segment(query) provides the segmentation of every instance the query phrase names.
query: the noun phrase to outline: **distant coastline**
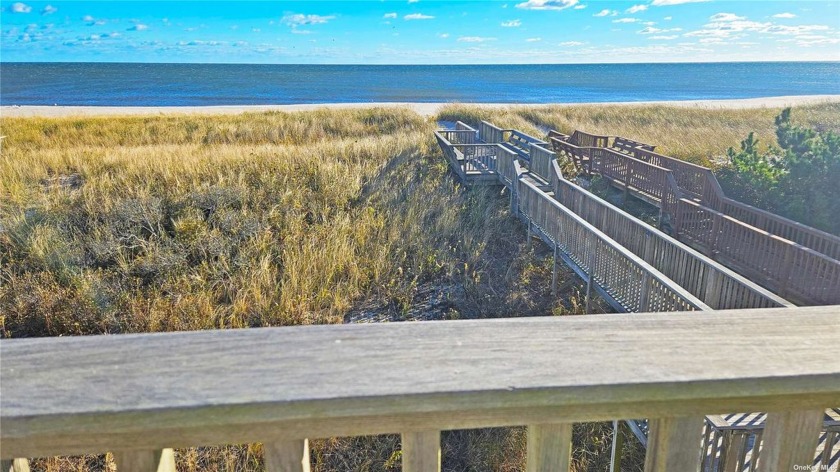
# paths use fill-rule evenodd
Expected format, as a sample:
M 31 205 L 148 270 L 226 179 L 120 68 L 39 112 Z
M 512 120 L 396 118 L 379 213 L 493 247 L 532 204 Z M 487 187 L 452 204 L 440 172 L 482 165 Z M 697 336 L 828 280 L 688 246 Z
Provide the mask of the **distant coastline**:
M 116 106 L 0 106 L 0 117 L 45 117 L 147 115 L 172 114 L 235 114 L 251 112 L 278 111 L 287 112 L 343 108 L 406 107 L 423 116 L 434 116 L 441 108 L 456 102 L 442 103 L 400 102 L 380 102 L 376 103 L 354 103 L 267 105 L 197 106 L 181 106 L 165 107 L 143 106 L 139 107 L 131 106 L 122 107 Z M 469 103 L 473 105 L 490 108 L 502 108 L 514 106 L 540 107 L 545 106 L 615 106 L 654 105 L 684 107 L 735 109 L 764 108 L 778 108 L 825 103 L 840 103 L 840 94 L 835 95 L 799 95 L 738 99 L 628 102 L 558 103 L 535 104 L 485 103 Z

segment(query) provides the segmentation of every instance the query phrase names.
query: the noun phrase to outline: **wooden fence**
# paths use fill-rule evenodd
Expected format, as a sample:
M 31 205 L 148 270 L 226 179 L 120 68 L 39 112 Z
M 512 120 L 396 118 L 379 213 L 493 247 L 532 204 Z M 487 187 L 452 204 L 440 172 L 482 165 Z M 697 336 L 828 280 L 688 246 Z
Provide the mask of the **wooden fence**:
M 0 456 L 4 459 L 113 452 L 119 471 L 174 470 L 173 448 L 262 442 L 268 471 L 309 471 L 308 438 L 402 433 L 402 470 L 439 472 L 441 463 L 440 430 L 527 425 L 527 470 L 570 470 L 572 423 L 641 417 L 651 418 L 646 461 L 646 471 L 697 471 L 700 467 L 704 415 L 733 411 L 768 411 L 758 466 L 760 471 L 786 471 L 812 463 L 825 409 L 840 404 L 840 365 L 833 350 L 813 348 L 832 345 L 840 335 L 840 306 L 692 313 L 621 315 L 272 328 L 155 334 L 2 340 L 0 374 Z

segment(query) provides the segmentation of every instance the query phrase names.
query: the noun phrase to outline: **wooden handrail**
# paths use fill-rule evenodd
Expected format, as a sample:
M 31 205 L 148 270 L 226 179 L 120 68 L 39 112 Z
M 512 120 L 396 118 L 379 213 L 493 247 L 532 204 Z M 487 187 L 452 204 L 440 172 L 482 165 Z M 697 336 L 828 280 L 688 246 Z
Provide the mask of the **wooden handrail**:
M 703 415 L 732 411 L 769 411 L 761 457 L 764 470 L 786 470 L 812 460 L 823 409 L 840 404 L 840 365 L 830 347 L 840 335 L 840 306 L 790 309 L 738 310 L 718 312 L 571 317 L 272 328 L 157 334 L 2 340 L 0 374 L 0 455 L 3 459 L 119 451 L 122 458 L 161 457 L 152 451 L 175 447 L 265 442 L 273 453 L 268 470 L 279 470 L 276 463 L 300 465 L 305 438 L 404 433 L 403 464 L 421 464 L 422 470 L 439 470 L 438 430 L 529 424 L 529 466 L 550 467 L 537 445 L 568 444 L 571 438 L 569 423 L 640 417 L 652 418 L 647 460 L 654 470 L 697 470 Z M 773 355 L 755 355 L 772 346 Z

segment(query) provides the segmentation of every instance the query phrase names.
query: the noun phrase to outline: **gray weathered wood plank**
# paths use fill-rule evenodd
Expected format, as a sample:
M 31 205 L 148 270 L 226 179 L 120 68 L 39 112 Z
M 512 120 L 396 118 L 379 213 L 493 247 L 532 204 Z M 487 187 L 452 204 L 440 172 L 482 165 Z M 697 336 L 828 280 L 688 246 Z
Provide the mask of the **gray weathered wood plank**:
M 830 348 L 840 336 L 840 311 L 837 306 L 789 309 L 739 310 L 704 313 L 653 314 L 387 324 L 358 326 L 318 326 L 199 332 L 0 341 L 0 422 L 0 457 L 30 457 L 136 448 L 149 449 L 411 431 L 702 414 L 726 411 L 772 411 L 840 405 L 840 365 Z
M 704 421 L 703 416 L 692 416 L 688 417 L 675 417 L 661 418 L 650 420 L 645 467 L 645 472 L 667 472 L 672 471 L 693 472 L 699 470 L 701 461 L 701 444 Z
M 311 467 L 310 460 L 308 440 L 304 439 L 293 440 L 263 443 L 265 465 L 268 472 L 309 472 Z
M 159 450 L 121 450 L 113 451 L 114 462 L 117 468 L 117 472 L 175 472 L 174 450 L 170 448 Z
M 436 430 L 428 430 L 426 431 L 415 431 L 403 432 L 401 436 L 402 442 L 402 472 L 440 472 L 441 464 L 440 431 Z
M 572 423 L 561 423 L 559 424 L 533 424 L 528 426 L 527 435 L 527 472 L 567 472 L 571 470 L 572 429 Z
M 811 465 L 819 438 L 819 432 L 824 416 L 824 410 L 813 410 L 809 411 L 799 411 L 773 412 L 768 414 L 763 438 L 764 442 L 759 461 L 760 470 L 764 472 L 782 472 L 794 470 L 808 470 L 803 467 Z

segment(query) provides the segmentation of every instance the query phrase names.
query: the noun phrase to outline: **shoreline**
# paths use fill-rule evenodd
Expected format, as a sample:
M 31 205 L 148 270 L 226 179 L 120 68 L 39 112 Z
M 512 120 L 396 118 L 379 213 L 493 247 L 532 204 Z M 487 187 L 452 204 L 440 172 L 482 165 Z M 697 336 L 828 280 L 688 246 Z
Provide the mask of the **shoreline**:
M 264 105 L 176 106 L 29 106 L 5 105 L 0 107 L 0 117 L 60 117 L 83 116 L 118 116 L 199 114 L 212 115 L 237 114 L 249 112 L 280 111 L 284 112 L 307 111 L 322 109 L 361 109 L 377 107 L 399 107 L 408 108 L 423 116 L 435 116 L 443 107 L 454 104 L 488 108 L 568 106 L 643 106 L 652 105 L 695 108 L 718 109 L 778 108 L 827 103 L 840 103 L 840 95 L 802 95 L 734 99 L 686 100 L 623 102 L 551 103 L 477 103 L 455 102 L 442 103 L 406 102 L 382 102 Z

